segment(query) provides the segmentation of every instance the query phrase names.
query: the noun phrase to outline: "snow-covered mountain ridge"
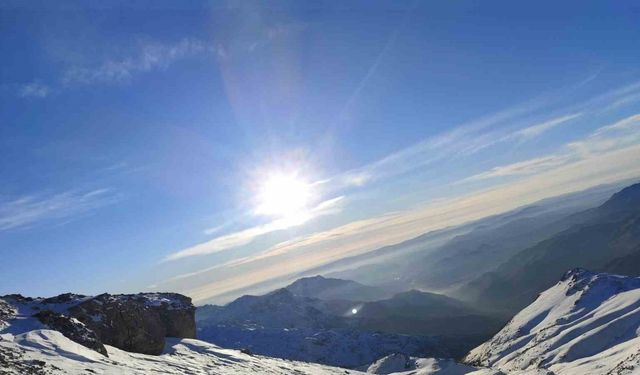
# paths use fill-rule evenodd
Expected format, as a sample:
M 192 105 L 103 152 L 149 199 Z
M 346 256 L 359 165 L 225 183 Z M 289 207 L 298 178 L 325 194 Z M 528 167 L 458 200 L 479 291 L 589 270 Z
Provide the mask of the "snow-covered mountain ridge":
M 440 348 L 439 342 L 432 338 L 359 331 L 350 328 L 349 323 L 352 318 L 343 315 L 352 315 L 352 309 L 361 306 L 348 301 L 336 301 L 337 306 L 331 302 L 305 297 L 296 296 L 287 289 L 282 288 L 262 296 L 243 296 L 225 306 L 198 314 L 197 338 L 225 347 L 237 349 L 248 348 L 256 353 L 274 357 L 321 363 L 329 365 L 353 368 L 367 364 L 391 353 L 400 352 L 416 355 L 446 355 Z
M 412 290 L 394 294 L 390 297 L 372 301 L 363 301 L 356 298 L 361 295 L 368 299 L 377 293 L 378 297 L 386 297 L 382 290 L 347 280 L 326 278 L 318 276 L 298 280 L 288 286 L 260 296 L 245 295 L 223 306 L 206 305 L 196 309 L 197 337 L 223 347 L 239 349 L 250 348 L 254 353 L 281 358 L 314 362 L 350 368 L 366 365 L 386 355 L 398 353 L 416 357 L 462 357 L 471 349 L 488 339 L 503 326 L 498 321 L 459 301 L 440 294 Z M 339 295 L 344 299 L 330 299 Z M 327 299 L 315 297 L 324 295 Z
M 534 302 L 519 313 L 492 339 L 470 352 L 466 359 L 467 363 L 498 369 L 506 373 L 522 371 L 559 374 L 625 374 L 640 373 L 640 278 L 593 273 L 582 269 L 575 269 L 567 273 L 559 283 L 540 294 Z

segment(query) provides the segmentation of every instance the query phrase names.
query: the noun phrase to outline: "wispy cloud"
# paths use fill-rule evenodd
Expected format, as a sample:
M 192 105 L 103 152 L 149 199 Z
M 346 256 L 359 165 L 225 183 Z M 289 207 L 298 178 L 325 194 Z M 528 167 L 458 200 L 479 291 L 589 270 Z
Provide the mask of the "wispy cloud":
M 4 231 L 32 226 L 38 223 L 53 220 L 70 220 L 94 210 L 117 201 L 119 197 L 108 189 L 97 189 L 88 191 L 68 191 L 47 195 L 31 195 L 0 201 L 0 231 Z
M 614 123 L 597 129 L 593 134 L 592 137 L 595 137 L 603 135 L 607 133 L 622 130 L 626 130 L 634 127 L 638 127 L 640 124 L 640 114 L 635 114 L 637 115 L 630 116 Z
M 565 114 L 555 117 L 546 119 L 541 122 L 523 121 L 519 118 L 544 105 L 545 101 L 541 100 L 525 104 L 478 120 L 455 128 L 452 130 L 424 140 L 375 162 L 324 181 L 337 186 L 362 186 L 367 183 L 375 180 L 392 177 L 413 171 L 447 159 L 455 159 L 463 156 L 468 157 L 492 146 L 509 141 L 516 141 L 525 142 L 537 138 L 549 130 L 581 117 L 582 113 Z M 506 125 L 514 122 L 522 122 L 518 129 L 512 130 Z
M 548 156 L 542 157 L 527 160 L 502 166 L 495 167 L 488 171 L 467 178 L 462 181 L 473 181 L 486 179 L 496 177 L 501 177 L 519 175 L 525 175 L 537 173 L 565 164 L 572 159 L 565 155 L 552 155 Z
M 180 60 L 195 56 L 215 49 L 199 40 L 186 38 L 174 44 L 166 44 L 154 42 L 148 42 L 140 43 L 139 49 L 130 56 L 117 59 L 111 59 L 94 66 L 72 66 L 65 71 L 62 81 L 64 85 L 123 82 L 131 79 L 134 74 L 157 70 L 162 70 L 167 68 L 172 64 Z
M 632 102 L 636 96 L 640 96 L 640 82 L 635 82 L 624 87 L 606 92 L 593 98 L 572 105 L 564 109 L 555 111 L 555 116 L 540 119 L 540 115 L 535 116 L 540 110 L 546 108 L 562 97 L 564 93 L 554 93 L 545 95 L 509 109 L 458 126 L 449 131 L 425 139 L 406 148 L 391 154 L 377 161 L 326 180 L 336 186 L 360 186 L 370 182 L 404 174 L 450 159 L 468 157 L 497 145 L 512 141 L 525 142 L 533 140 L 553 129 L 584 117 L 588 114 L 600 113 L 616 109 Z M 537 122 L 528 118 L 538 118 Z M 617 102 L 616 106 L 610 105 Z
M 266 224 L 256 226 L 236 232 L 217 237 L 211 240 L 176 252 L 166 257 L 163 261 L 171 261 L 187 257 L 216 253 L 228 250 L 251 243 L 257 237 L 276 231 L 298 226 L 314 218 L 335 213 L 340 212 L 344 197 L 340 196 L 320 203 L 314 208 L 303 214 L 275 220 Z
M 18 92 L 18 96 L 22 98 L 44 98 L 48 96 L 51 92 L 51 88 L 48 86 L 38 82 L 30 82 L 32 83 L 25 84 L 19 87 Z
M 534 158 L 505 165 L 494 167 L 488 171 L 473 175 L 458 182 L 460 183 L 498 177 L 515 176 L 539 173 L 577 160 L 584 159 L 595 154 L 599 154 L 640 142 L 640 113 L 622 119 L 612 124 L 598 128 L 586 137 L 566 144 L 563 150 L 558 153 Z
M 203 231 L 204 234 L 208 235 L 212 235 L 217 233 L 221 231 L 227 227 L 229 225 L 226 223 L 222 223 L 224 224 L 217 225 L 213 227 L 208 228 Z
M 509 136 L 508 135 L 508 139 L 514 138 L 521 140 L 529 140 L 540 136 L 549 130 L 566 123 L 581 116 L 581 113 L 575 113 L 551 119 L 542 123 L 530 126 L 520 130 L 516 131 Z
M 585 158 L 595 154 L 606 152 L 640 142 L 640 113 L 620 120 L 612 124 L 598 128 L 588 137 L 584 139 L 572 142 L 567 145 L 569 149 L 580 157 Z

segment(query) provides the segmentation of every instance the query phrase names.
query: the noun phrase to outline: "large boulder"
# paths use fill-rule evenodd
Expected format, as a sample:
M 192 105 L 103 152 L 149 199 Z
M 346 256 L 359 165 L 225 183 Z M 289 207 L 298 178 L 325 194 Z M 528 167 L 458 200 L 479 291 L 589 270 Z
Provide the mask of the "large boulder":
M 104 345 L 110 345 L 126 351 L 156 355 L 162 353 L 165 345 L 165 337 L 195 338 L 195 308 L 188 297 L 173 293 L 148 293 L 117 295 L 104 294 L 94 297 L 68 293 L 48 298 L 30 298 L 15 294 L 0 297 L 0 333 L 22 333 L 21 329 L 43 325 L 50 329 L 58 331 L 68 338 L 102 354 L 107 355 Z
M 34 315 L 39 321 L 51 329 L 59 332 L 71 340 L 108 357 L 108 354 L 106 349 L 94 331 L 90 329 L 84 324 L 75 318 L 67 316 L 48 310 L 43 310 Z
M 165 337 L 195 338 L 195 308 L 192 304 L 190 298 L 175 293 L 142 293 L 133 295 L 117 295 L 103 294 L 84 301 L 69 309 L 70 316 L 75 317 L 96 333 L 103 343 L 128 351 L 146 354 L 161 354 L 164 348 Z

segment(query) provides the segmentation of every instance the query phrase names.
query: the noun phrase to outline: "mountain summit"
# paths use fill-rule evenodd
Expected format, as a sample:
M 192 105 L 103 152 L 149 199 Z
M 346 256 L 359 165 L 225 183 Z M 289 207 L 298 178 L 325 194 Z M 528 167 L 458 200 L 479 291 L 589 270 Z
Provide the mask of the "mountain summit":
M 324 300 L 333 300 L 337 299 L 353 301 L 373 301 L 383 299 L 391 296 L 391 293 L 385 291 L 384 289 L 365 285 L 354 281 L 332 278 L 328 278 L 318 275 L 318 276 L 302 278 L 297 280 L 285 288 L 297 296 L 316 298 Z
M 566 273 L 556 285 L 540 294 L 536 301 L 521 311 L 497 334 L 489 341 L 470 352 L 466 359 L 467 363 L 489 367 L 509 373 L 516 371 L 548 370 L 555 374 L 626 374 L 637 373 L 640 363 L 638 352 L 640 345 L 640 278 L 628 277 L 590 272 L 583 269 L 575 269 Z

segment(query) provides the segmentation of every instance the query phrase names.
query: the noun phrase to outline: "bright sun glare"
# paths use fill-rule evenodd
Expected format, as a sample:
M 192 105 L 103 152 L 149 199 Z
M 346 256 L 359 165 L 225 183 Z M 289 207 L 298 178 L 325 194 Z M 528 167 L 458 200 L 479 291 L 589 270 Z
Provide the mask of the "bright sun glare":
M 258 214 L 274 216 L 284 218 L 294 217 L 306 213 L 311 199 L 311 190 L 309 184 L 295 175 L 291 174 L 276 173 L 268 177 L 262 186 L 258 194 L 258 206 L 256 211 Z

